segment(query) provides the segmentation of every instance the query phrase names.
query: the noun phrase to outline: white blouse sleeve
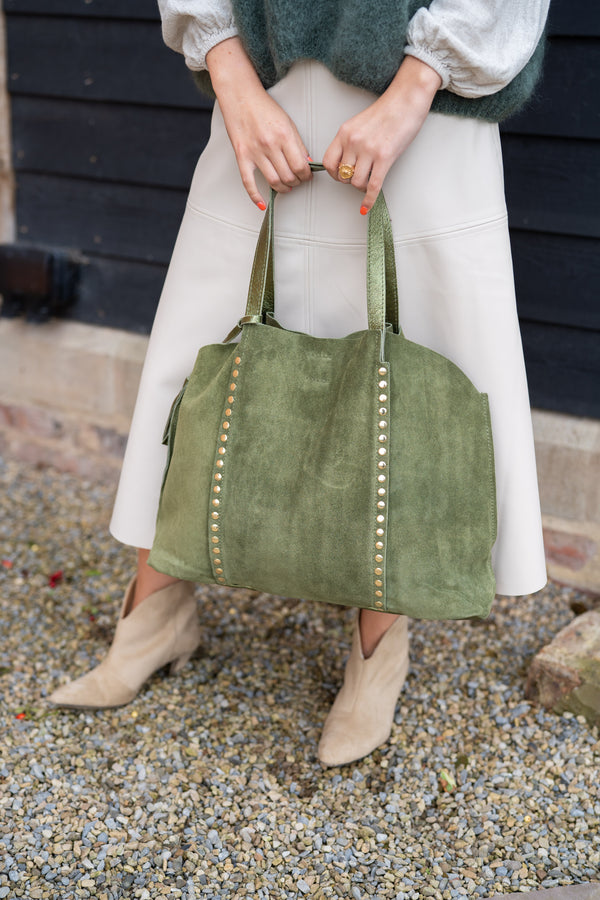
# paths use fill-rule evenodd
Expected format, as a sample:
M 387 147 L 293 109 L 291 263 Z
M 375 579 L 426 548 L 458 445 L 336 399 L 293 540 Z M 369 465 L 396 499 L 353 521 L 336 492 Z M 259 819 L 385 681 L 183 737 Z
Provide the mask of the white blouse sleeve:
M 442 79 L 442 88 L 468 98 L 475 98 L 495 93 L 507 85 L 524 67 L 531 57 L 543 33 L 550 0 L 434 0 L 428 8 L 420 7 L 409 23 L 405 53 L 420 59 L 438 72 Z
M 210 49 L 225 39 L 236 36 L 238 32 L 235 26 L 231 3 L 227 0 L 157 0 L 162 21 L 162 33 L 164 42 L 172 49 L 184 55 L 186 64 L 192 70 L 198 71 L 206 69 L 206 55 Z

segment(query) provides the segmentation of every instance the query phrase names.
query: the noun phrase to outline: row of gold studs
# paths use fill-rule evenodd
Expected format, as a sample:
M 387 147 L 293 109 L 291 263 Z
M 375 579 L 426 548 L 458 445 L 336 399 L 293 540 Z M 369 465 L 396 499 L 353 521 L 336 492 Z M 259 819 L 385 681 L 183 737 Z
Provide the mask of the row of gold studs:
M 386 404 L 388 400 L 388 383 L 386 379 L 388 375 L 387 367 L 381 365 L 378 370 L 379 381 L 378 386 L 380 392 L 378 396 L 379 405 L 378 412 L 378 455 L 377 466 L 379 471 L 377 475 L 377 511 L 376 515 L 374 568 L 375 606 L 379 608 L 383 608 L 384 584 L 385 530 L 387 499 L 388 471 L 388 450 L 387 446 L 388 438 L 388 408 Z
M 215 483 L 212 488 L 213 497 L 211 501 L 212 508 L 211 517 L 212 521 L 210 525 L 214 572 L 218 583 L 225 584 L 224 571 L 222 562 L 219 532 L 220 528 L 219 518 L 220 496 L 222 488 L 223 473 L 227 449 L 226 445 L 234 400 L 234 392 L 236 388 L 236 381 L 232 380 L 229 386 L 229 394 L 222 424 L 222 431 L 219 437 L 220 445 L 218 449 L 218 458 L 216 462 L 216 470 L 213 477 Z M 240 373 L 237 367 L 241 362 L 241 356 L 236 356 L 234 360 L 235 368 L 231 371 L 232 379 L 236 379 Z

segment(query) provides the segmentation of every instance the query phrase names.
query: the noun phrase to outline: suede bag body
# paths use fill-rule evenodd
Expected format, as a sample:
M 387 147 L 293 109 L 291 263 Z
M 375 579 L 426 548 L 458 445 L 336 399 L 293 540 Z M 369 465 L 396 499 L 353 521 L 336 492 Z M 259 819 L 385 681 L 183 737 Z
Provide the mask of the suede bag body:
M 448 619 L 487 615 L 496 590 L 490 555 L 496 535 L 494 459 L 488 402 L 458 367 L 437 353 L 406 339 L 398 327 L 395 267 L 389 217 L 381 194 L 370 215 L 368 253 L 369 329 L 331 340 L 282 329 L 273 317 L 272 247 L 273 197 L 259 239 L 245 317 L 224 343 L 201 348 L 189 379 L 174 402 L 165 431 L 168 454 L 150 563 L 158 571 L 186 580 L 250 588 L 269 593 L 404 614 L 417 618 Z M 240 343 L 227 343 L 241 329 Z

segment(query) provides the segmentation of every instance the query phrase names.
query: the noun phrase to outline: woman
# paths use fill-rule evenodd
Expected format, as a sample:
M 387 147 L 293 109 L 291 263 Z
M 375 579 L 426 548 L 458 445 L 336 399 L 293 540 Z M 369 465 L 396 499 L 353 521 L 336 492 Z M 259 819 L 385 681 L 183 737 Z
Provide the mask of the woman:
M 269 186 L 290 197 L 278 201 L 276 263 L 277 316 L 284 327 L 334 337 L 366 327 L 365 280 L 366 216 L 383 184 L 393 223 L 400 298 L 400 320 L 407 337 L 451 358 L 489 398 L 495 447 L 499 522 L 493 562 L 499 593 L 522 595 L 539 590 L 546 581 L 530 415 L 512 277 L 497 121 L 521 106 L 531 92 L 539 73 L 548 0 L 523 4 L 516 0 L 385 0 L 375 7 L 366 0 L 310 4 L 304 0 L 160 0 L 164 39 L 217 95 L 210 140 L 198 163 L 152 333 L 111 526 L 115 538 L 139 548 L 137 574 L 126 591 L 113 644 L 106 659 L 91 672 L 54 692 L 50 699 L 59 705 L 98 708 L 129 703 L 151 672 L 170 661 L 175 669 L 187 661 L 200 640 L 192 586 L 154 571 L 146 564 L 153 537 L 164 459 L 161 436 L 168 410 L 201 345 L 219 342 L 243 312 L 254 249 Z M 335 766 L 364 756 L 389 738 L 396 702 L 408 669 L 407 617 L 363 610 L 357 619 L 343 686 L 326 720 L 318 752 L 322 763 Z M 310 158 L 322 160 L 331 178 L 311 179 Z

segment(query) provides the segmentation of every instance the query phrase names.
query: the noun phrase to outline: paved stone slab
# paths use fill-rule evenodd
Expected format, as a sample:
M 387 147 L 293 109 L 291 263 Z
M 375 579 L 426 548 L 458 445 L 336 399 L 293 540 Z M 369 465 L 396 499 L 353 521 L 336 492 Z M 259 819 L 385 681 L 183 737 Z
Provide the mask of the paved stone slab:
M 578 617 L 558 633 L 552 642 L 538 653 L 530 667 L 526 691 L 527 698 L 558 712 L 570 711 L 577 715 L 584 715 L 590 723 L 600 722 L 600 611 L 590 611 Z
M 525 897 L 529 900 L 600 900 L 600 882 L 595 883 L 574 885 L 524 893 L 513 893 L 509 895 L 514 898 Z M 506 900 L 507 894 L 496 894 L 489 900 Z

